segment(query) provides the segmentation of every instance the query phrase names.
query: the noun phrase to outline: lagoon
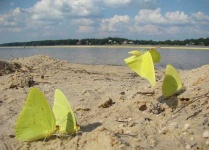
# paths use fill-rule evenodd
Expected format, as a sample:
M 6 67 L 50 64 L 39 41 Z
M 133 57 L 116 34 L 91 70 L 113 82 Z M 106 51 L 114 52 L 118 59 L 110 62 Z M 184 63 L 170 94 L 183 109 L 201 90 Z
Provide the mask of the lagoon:
M 14 48 L 8 47 L 0 47 L 0 59 L 7 60 L 14 58 L 25 57 L 36 55 L 47 55 L 57 59 L 64 60 L 74 63 L 84 64 L 103 65 L 125 65 L 124 59 L 130 56 L 128 53 L 129 51 L 139 49 L 141 48 L 135 47 L 118 46 L 113 47 L 105 46 L 73 46 L 61 47 L 63 46 L 55 47 L 57 46 L 51 47 L 40 47 L 18 47 Z M 209 63 L 209 50 L 202 50 L 202 47 L 195 47 L 195 49 L 186 47 L 177 48 L 167 47 L 162 48 L 156 48 L 160 52 L 162 58 L 160 63 L 156 65 L 156 68 L 165 68 L 166 64 L 171 64 L 177 68 L 180 69 L 180 68 L 185 70 L 192 69 L 196 68 Z

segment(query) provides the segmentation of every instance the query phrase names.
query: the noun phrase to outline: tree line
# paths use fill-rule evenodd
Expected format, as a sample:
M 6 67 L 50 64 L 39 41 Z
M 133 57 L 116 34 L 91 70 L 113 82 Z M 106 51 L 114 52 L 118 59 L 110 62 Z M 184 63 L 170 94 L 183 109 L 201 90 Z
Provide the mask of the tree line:
M 125 38 L 113 37 L 109 37 L 107 38 L 103 38 L 99 39 L 97 38 L 93 38 L 77 39 L 73 39 L 55 40 L 48 40 L 36 41 L 22 42 L 18 42 L 6 43 L 0 44 L 0 46 L 48 46 L 67 45 L 111 45 L 115 44 L 120 45 L 126 44 L 145 45 L 196 45 L 209 46 L 209 38 L 190 39 L 182 40 L 167 40 L 163 41 L 145 40 L 134 40 Z

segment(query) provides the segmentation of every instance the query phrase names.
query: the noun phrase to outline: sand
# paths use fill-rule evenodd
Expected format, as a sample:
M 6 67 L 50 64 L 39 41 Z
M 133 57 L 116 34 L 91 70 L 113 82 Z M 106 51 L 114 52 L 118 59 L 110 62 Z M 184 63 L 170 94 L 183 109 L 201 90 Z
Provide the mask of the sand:
M 9 61 L 0 61 L 0 149 L 67 149 L 90 150 L 112 150 L 125 149 L 139 150 L 143 149 L 148 150 L 154 149 L 158 150 L 167 149 L 172 150 L 199 149 L 204 150 L 209 149 L 209 69 L 209 65 L 205 65 L 196 69 L 184 71 L 178 70 L 184 84 L 185 90 L 178 94 L 167 99 L 162 96 L 161 88 L 164 75 L 164 69 L 156 69 L 157 83 L 156 87 L 152 88 L 148 82 L 136 74 L 126 66 L 96 65 L 91 65 L 75 64 L 65 61 L 58 60 L 47 56 L 38 55 L 30 57 L 14 59 Z M 14 129 L 15 123 L 24 103 L 29 90 L 33 86 L 37 87 L 44 92 L 51 106 L 53 105 L 53 98 L 55 89 L 60 89 L 66 95 L 76 114 L 78 123 L 82 128 L 76 135 L 62 136 L 60 137 L 54 136 L 46 140 L 42 140 L 31 142 L 20 142 L 15 138 Z

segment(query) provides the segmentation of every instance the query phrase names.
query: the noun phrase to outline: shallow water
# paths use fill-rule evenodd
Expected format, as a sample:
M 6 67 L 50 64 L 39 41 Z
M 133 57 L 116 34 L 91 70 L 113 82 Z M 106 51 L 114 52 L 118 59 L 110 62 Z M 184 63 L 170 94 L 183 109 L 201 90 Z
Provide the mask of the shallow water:
M 58 59 L 65 60 L 75 63 L 86 64 L 107 65 L 105 64 L 114 65 L 125 65 L 124 60 L 126 58 L 130 56 L 128 52 L 135 49 L 136 48 L 121 48 L 87 47 L 68 47 L 62 48 L 63 47 L 44 48 L 36 47 L 34 48 L 0 48 L 0 59 L 8 60 L 14 58 L 24 57 L 36 55 L 40 54 L 45 55 L 47 55 Z M 158 50 L 161 54 L 162 59 L 160 63 L 155 66 L 158 68 L 165 67 L 167 63 L 168 64 L 171 64 L 177 68 L 186 69 L 192 69 L 207 64 L 209 64 L 209 51 L 207 50 L 193 50 L 183 49 L 179 50 L 167 49 L 158 49 Z

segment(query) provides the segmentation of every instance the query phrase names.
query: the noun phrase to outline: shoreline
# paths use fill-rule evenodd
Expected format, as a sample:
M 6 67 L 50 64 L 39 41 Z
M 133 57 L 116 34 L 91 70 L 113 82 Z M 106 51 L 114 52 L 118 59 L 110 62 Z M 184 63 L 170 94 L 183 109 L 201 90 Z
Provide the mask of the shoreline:
M 35 48 L 140 48 L 138 49 L 148 48 L 165 49 L 172 49 L 176 50 L 174 49 L 181 50 L 179 49 L 190 50 L 209 50 L 209 47 L 207 46 L 166 46 L 162 45 L 164 46 L 156 45 L 60 45 L 56 46 L 35 46 Z M 3 46 L 1 47 L 0 45 L 0 49 L 3 48 L 34 48 L 34 46 L 24 46 L 26 47 L 20 46 Z

